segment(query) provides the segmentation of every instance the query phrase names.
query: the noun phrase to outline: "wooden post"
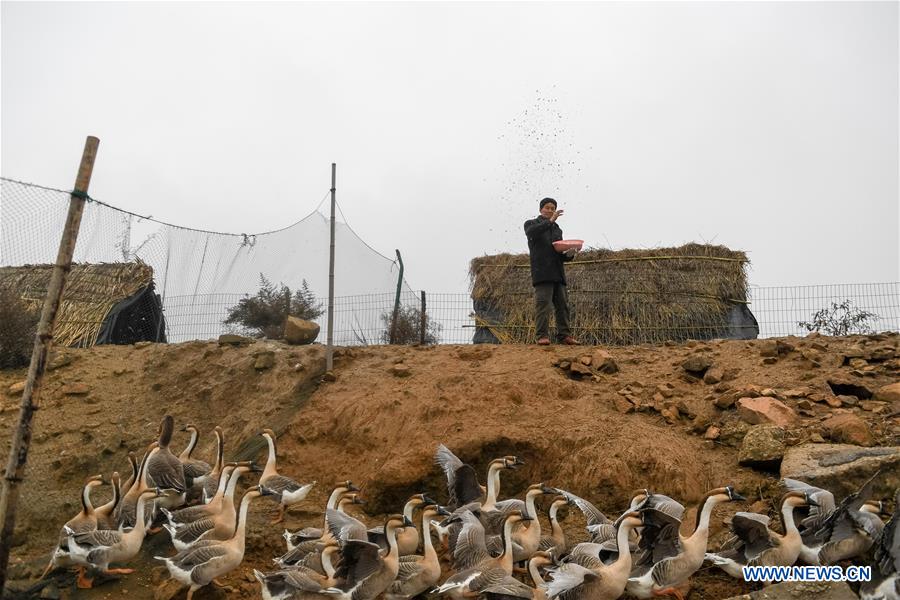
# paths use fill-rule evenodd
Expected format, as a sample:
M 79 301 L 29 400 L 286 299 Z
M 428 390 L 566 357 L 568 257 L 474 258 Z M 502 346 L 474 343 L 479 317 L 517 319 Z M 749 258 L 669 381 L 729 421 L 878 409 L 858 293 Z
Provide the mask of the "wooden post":
M 395 249 L 396 254 L 399 265 L 399 272 L 397 285 L 396 289 L 395 300 L 389 337 L 389 344 L 395 344 L 396 336 L 397 323 L 399 315 L 400 297 L 401 290 L 403 279 L 403 273 L 404 269 L 401 255 L 398 249 Z
M 330 216 L 330 249 L 329 272 L 329 286 L 328 307 L 327 330 L 326 365 L 326 371 L 331 371 L 333 368 L 333 321 L 334 299 L 334 277 L 335 255 L 335 203 L 336 181 L 336 163 L 332 163 L 331 209 Z
M 420 326 L 420 344 L 425 346 L 426 342 L 426 328 L 427 324 L 426 309 L 426 294 L 423 289 L 421 293 Z
M 10 550 L 21 483 L 24 479 L 27 456 L 32 435 L 32 422 L 35 411 L 39 408 L 39 395 L 48 357 L 52 344 L 54 327 L 66 280 L 71 265 L 99 141 L 96 137 L 89 136 L 86 141 L 75 183 L 55 265 L 53 269 L 36 334 L 32 356 L 20 406 L 19 421 L 13 439 L 0 497 L 0 573 L 0 596 L 5 588 Z

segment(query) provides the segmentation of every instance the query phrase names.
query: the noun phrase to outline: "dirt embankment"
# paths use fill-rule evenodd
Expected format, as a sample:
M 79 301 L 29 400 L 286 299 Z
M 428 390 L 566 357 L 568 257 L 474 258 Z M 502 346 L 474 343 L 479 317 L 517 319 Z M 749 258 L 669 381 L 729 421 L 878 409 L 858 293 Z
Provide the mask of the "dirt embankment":
M 635 489 L 648 487 L 690 504 L 711 487 L 732 484 L 764 511 L 778 495 L 776 474 L 737 466 L 740 441 L 748 426 L 727 399 L 747 395 L 780 400 L 797 415 L 785 433 L 788 445 L 821 439 L 823 420 L 840 413 L 858 416 L 877 445 L 898 445 L 900 426 L 896 405 L 850 399 L 834 382 L 856 383 L 874 391 L 898 380 L 898 335 L 707 342 L 608 349 L 619 371 L 565 367 L 591 355 L 595 348 L 496 346 L 378 347 L 338 350 L 333 377 L 325 375 L 322 346 L 294 347 L 264 341 L 241 347 L 198 342 L 58 351 L 45 383 L 18 514 L 11 567 L 13 588 L 24 589 L 45 565 L 62 524 L 79 510 L 79 490 L 85 478 L 96 473 L 128 472 L 127 452 L 141 453 L 154 438 L 162 415 L 173 414 L 177 427 L 193 422 L 203 433 L 195 456 L 213 462 L 213 426 L 224 427 L 227 459 L 265 457 L 260 430 L 268 426 L 278 432 L 279 470 L 301 481 L 319 482 L 306 501 L 289 512 L 285 525 L 291 529 L 320 522 L 331 483 L 348 478 L 359 484 L 367 501 L 363 518 L 377 524 L 380 514 L 397 511 L 410 494 L 423 491 L 446 500 L 444 479 L 433 463 L 434 449 L 442 442 L 483 473 L 490 459 L 509 453 L 525 458 L 526 466 L 503 477 L 502 497 L 520 494 L 529 483 L 544 481 L 588 498 L 609 514 L 619 514 Z M 264 501 L 252 508 L 245 562 L 225 579 L 243 598 L 260 596 L 251 569 L 271 569 L 271 558 L 283 553 L 282 527 L 268 524 L 272 506 Z M 151 557 L 172 551 L 165 532 L 149 538 L 134 564 L 139 571 L 85 593 L 83 597 L 153 597 L 167 577 Z M 7 448 L 18 417 L 19 396 L 7 389 L 24 379 L 25 371 L 0 371 L 0 444 Z M 725 597 L 746 588 L 713 571 L 697 575 L 692 599 Z M 712 545 L 722 536 L 722 519 L 742 506 L 729 505 L 715 511 Z M 585 538 L 581 514 L 569 514 L 565 526 L 575 538 Z M 178 432 L 172 447 L 178 452 L 187 442 L 187 434 Z M 704 363 L 701 372 L 685 370 L 688 359 Z M 70 578 L 60 580 L 60 594 L 71 594 Z M 203 597 L 225 597 L 224 592 L 208 589 Z

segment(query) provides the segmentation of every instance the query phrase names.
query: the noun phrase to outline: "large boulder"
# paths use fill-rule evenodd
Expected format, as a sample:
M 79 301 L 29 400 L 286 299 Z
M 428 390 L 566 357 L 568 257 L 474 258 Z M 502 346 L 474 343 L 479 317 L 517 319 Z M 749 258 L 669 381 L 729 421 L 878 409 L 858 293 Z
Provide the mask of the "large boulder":
M 893 411 L 900 410 L 900 382 L 896 382 L 882 387 L 875 391 L 874 400 L 881 401 L 889 403 Z
M 299 345 L 310 344 L 315 340 L 319 333 L 320 327 L 317 323 L 291 316 L 286 319 L 284 331 L 284 339 L 288 344 Z
M 743 420 L 751 424 L 771 424 L 783 427 L 789 427 L 797 422 L 798 418 L 792 409 L 777 399 L 766 397 L 759 397 L 755 398 L 742 398 L 737 401 L 738 413 Z
M 783 458 L 780 471 L 781 476 L 798 479 L 815 486 L 827 489 L 833 493 L 838 500 L 849 494 L 857 491 L 872 475 L 881 469 L 881 475 L 875 482 L 874 497 L 892 497 L 895 491 L 900 485 L 900 446 L 866 448 L 845 444 L 803 444 L 788 449 Z
M 738 461 L 740 465 L 767 470 L 777 471 L 785 452 L 784 431 L 781 427 L 773 425 L 755 425 L 745 434 L 739 453 Z
M 872 446 L 875 442 L 871 431 L 865 421 L 856 415 L 851 413 L 845 413 L 836 415 L 827 419 L 821 423 L 821 426 L 830 440 L 839 443 L 851 444 L 859 446 Z

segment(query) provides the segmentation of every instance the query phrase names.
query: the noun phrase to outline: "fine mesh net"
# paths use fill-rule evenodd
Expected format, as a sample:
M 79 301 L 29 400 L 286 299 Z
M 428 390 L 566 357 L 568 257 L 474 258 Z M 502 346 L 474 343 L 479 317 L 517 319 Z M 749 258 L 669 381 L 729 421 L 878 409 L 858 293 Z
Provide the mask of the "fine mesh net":
M 298 291 L 305 281 L 310 292 L 321 301 L 324 312 L 317 320 L 324 329 L 319 339 L 324 341 L 327 312 L 330 221 L 318 209 L 299 221 L 280 230 L 257 234 L 228 234 L 179 227 L 136 215 L 92 199 L 86 203 L 73 262 L 84 264 L 143 262 L 153 269 L 153 288 L 161 301 L 165 318 L 165 338 L 170 342 L 216 336 L 235 329 L 224 324 L 228 309 L 246 295 L 254 295 L 260 287 L 260 274 L 274 284 L 283 284 Z M 336 343 L 358 343 L 353 331 L 376 331 L 384 326 L 380 316 L 391 309 L 399 277 L 396 262 L 378 253 L 361 240 L 346 223 L 335 222 L 335 313 L 351 323 L 343 339 L 335 339 Z M 1 178 L 0 186 L 0 267 L 51 264 L 55 261 L 69 203 L 69 192 Z M 380 294 L 386 298 L 384 305 L 376 310 L 362 310 L 357 313 L 341 305 L 340 298 L 364 294 Z M 404 296 L 413 292 L 403 281 Z

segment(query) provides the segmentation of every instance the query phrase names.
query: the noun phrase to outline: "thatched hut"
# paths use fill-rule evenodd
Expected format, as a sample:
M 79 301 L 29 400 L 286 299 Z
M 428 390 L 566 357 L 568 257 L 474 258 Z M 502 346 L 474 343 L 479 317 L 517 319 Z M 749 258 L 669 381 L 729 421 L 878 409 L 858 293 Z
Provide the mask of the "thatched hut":
M 54 332 L 54 342 L 59 345 L 73 347 L 88 347 L 99 344 L 127 344 L 139 341 L 165 341 L 165 328 L 160 297 L 154 292 L 153 271 L 149 265 L 139 262 L 100 264 L 75 264 L 69 272 Z M 0 287 L 11 290 L 18 294 L 29 308 L 41 310 L 54 265 L 26 265 L 0 268 Z
M 677 248 L 626 250 L 587 249 L 565 266 L 574 335 L 587 344 L 626 344 L 655 343 L 672 340 L 727 338 L 752 339 L 758 336 L 758 325 L 747 305 L 746 254 L 723 247 L 691 243 Z M 528 254 L 501 254 L 476 258 L 471 261 L 470 272 L 476 324 L 475 343 L 530 343 L 534 341 L 534 302 Z

